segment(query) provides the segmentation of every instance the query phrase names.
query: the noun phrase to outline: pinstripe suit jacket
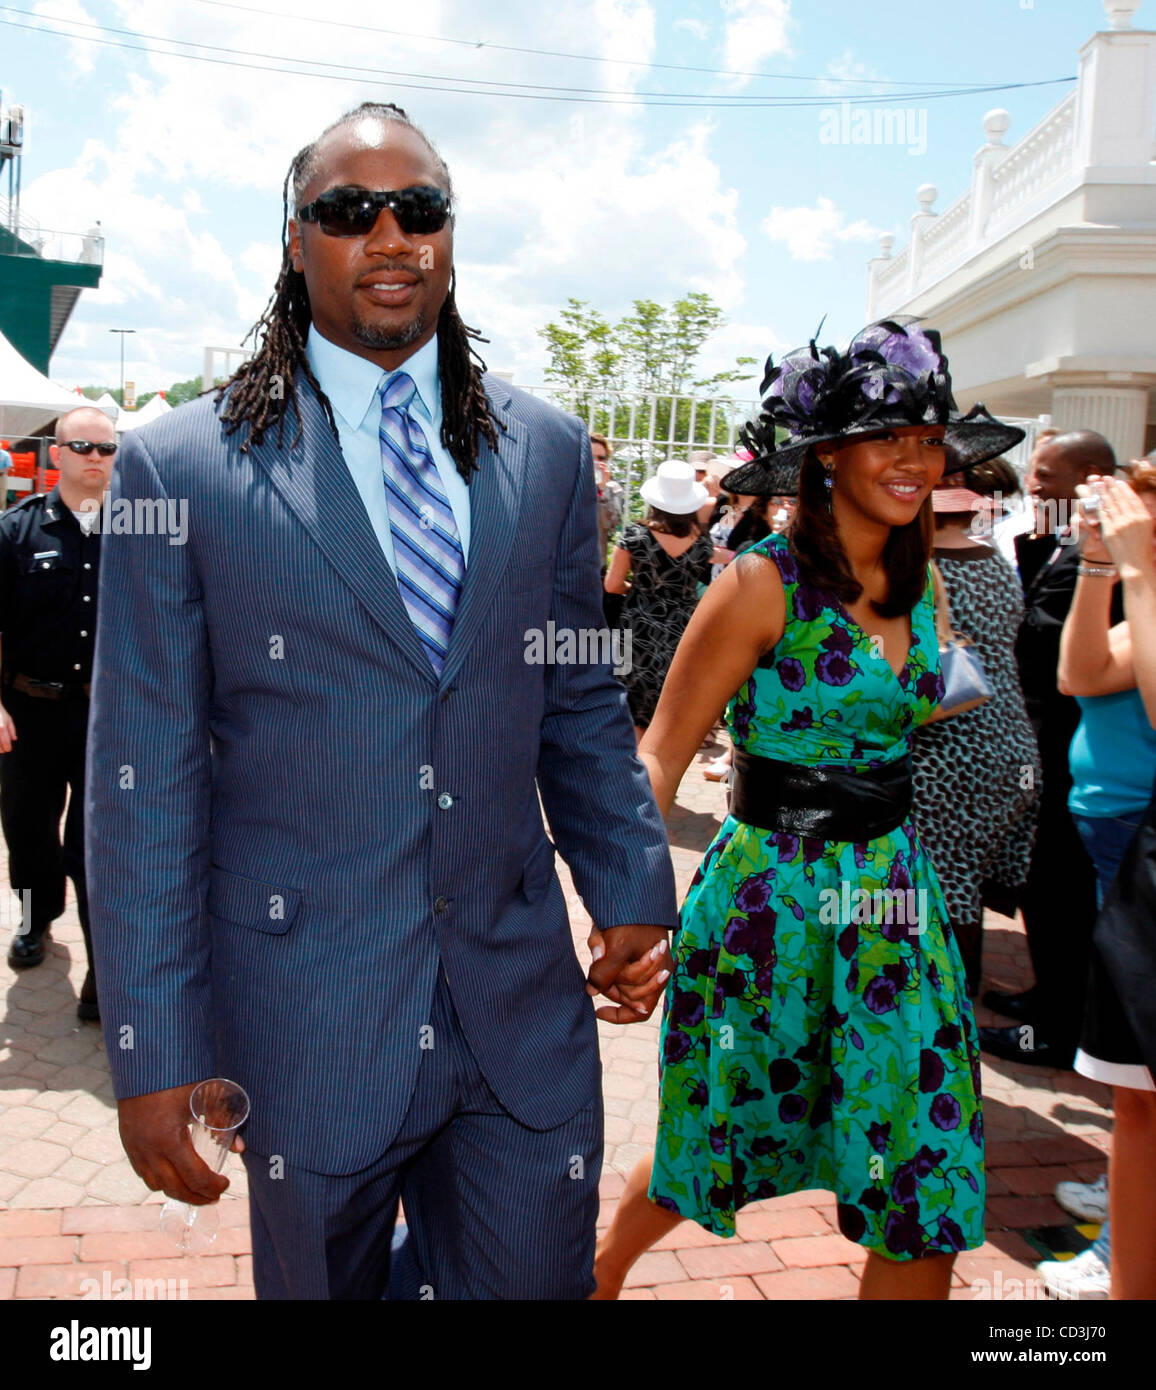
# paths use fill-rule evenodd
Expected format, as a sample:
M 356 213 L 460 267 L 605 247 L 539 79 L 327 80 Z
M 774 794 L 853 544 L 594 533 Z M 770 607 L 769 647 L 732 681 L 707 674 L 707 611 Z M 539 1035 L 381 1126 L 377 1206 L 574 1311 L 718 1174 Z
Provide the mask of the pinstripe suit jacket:
M 599 1079 L 595 1022 L 574 952 L 537 793 L 582 897 L 599 925 L 677 920 L 666 836 L 635 749 L 623 692 L 605 665 L 527 665 L 527 629 L 601 627 L 595 491 L 589 447 L 581 423 L 489 376 L 485 385 L 501 427 L 498 451 L 484 446 L 471 488 L 471 552 L 446 664 L 436 678 L 411 623 L 316 393 L 298 376 L 304 438 L 295 448 L 270 438 L 244 455 L 205 397 L 124 440 L 112 497 L 188 499 L 187 544 L 159 534 L 104 537 L 87 790 L 88 880 L 102 1015 L 116 1092 L 120 1099 L 223 1074 L 243 1084 L 252 1099 L 249 1146 L 320 1173 L 353 1173 L 383 1155 L 404 1118 L 424 1045 L 439 959 L 471 1049 L 501 1103 L 522 1123 L 541 1130 L 562 1123 L 593 1098 Z

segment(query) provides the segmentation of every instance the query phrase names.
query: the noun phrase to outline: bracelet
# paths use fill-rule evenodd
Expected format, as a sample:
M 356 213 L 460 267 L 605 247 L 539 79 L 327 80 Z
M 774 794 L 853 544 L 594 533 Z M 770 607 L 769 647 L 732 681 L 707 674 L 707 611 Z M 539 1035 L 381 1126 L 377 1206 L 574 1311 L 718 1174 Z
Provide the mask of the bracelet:
M 1078 575 L 1083 576 L 1113 578 L 1117 577 L 1116 565 L 1104 566 L 1080 562 L 1078 566 Z

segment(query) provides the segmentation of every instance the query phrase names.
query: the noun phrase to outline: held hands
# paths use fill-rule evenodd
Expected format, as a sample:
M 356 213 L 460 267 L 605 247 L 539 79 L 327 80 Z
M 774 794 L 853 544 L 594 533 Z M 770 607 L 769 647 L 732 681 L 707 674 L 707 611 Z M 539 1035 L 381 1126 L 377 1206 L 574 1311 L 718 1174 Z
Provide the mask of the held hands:
M 669 929 L 648 925 L 621 925 L 601 931 L 594 926 L 588 939 L 593 958 L 588 978 L 587 992 L 591 997 L 601 994 L 615 1003 L 596 1010 L 596 1016 L 605 1021 L 622 1024 L 644 1021 L 653 1012 L 668 980 L 672 963 L 667 940 Z
M 189 1100 L 197 1082 L 120 1101 L 118 1105 L 119 1128 L 123 1146 L 135 1171 L 152 1191 L 163 1190 L 167 1197 L 193 1205 L 202 1205 L 217 1201 L 229 1184 L 228 1179 L 212 1171 L 193 1148 L 188 1127 L 192 1119 Z M 233 1140 L 232 1152 L 244 1152 L 244 1141 L 238 1136 Z
M 1081 507 L 1081 554 L 1089 563 L 1108 564 L 1150 571 L 1153 566 L 1153 538 L 1156 525 L 1145 504 L 1126 482 L 1116 478 L 1091 475 L 1088 485 L 1079 485 L 1076 490 L 1082 500 L 1093 494 L 1093 489 L 1100 499 L 1099 510 L 1091 514 Z

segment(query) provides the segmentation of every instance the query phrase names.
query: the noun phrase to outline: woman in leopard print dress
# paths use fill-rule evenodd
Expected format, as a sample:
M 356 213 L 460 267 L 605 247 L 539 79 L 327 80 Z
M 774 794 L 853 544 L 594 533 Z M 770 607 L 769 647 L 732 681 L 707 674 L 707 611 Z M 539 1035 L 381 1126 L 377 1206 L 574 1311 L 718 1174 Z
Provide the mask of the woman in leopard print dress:
M 1016 573 L 995 548 L 966 534 L 979 495 L 961 488 L 938 488 L 933 494 L 936 523 L 935 560 L 943 574 L 953 628 L 971 638 L 995 695 L 973 711 L 921 727 L 913 736 L 914 815 L 918 833 L 935 868 L 947 902 L 951 926 L 959 944 L 972 994 L 978 993 L 981 977 L 982 899 L 985 885 L 1013 895 L 1026 879 L 1035 838 L 1041 778 L 1039 754 L 1021 692 L 1013 647 L 1023 611 L 1022 590 Z

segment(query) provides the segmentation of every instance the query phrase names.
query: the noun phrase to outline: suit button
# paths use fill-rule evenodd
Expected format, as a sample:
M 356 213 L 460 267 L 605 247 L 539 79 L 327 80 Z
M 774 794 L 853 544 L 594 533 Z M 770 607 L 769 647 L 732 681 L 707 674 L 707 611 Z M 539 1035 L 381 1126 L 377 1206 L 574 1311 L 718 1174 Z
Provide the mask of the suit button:
M 454 805 L 452 795 L 444 792 L 438 796 L 437 803 L 439 809 L 446 810 L 450 809 Z
M 443 914 L 447 911 L 449 904 L 449 900 L 443 896 L 439 896 L 434 903 L 434 909 L 437 914 Z

